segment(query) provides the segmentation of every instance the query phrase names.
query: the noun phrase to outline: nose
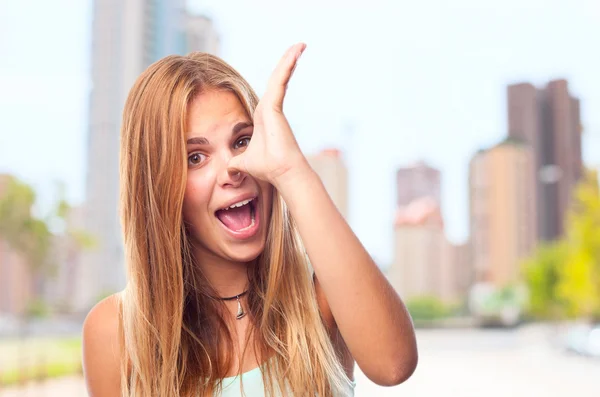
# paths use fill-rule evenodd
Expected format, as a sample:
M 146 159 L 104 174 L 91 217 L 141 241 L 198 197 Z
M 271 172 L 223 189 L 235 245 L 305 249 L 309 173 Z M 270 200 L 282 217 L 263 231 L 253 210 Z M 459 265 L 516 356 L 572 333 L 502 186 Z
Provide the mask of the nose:
M 228 167 L 229 158 L 225 159 L 224 157 L 221 164 L 222 164 L 221 170 L 219 174 L 218 181 L 219 185 L 223 187 L 239 187 L 243 182 L 247 176 L 247 174 L 238 170 Z

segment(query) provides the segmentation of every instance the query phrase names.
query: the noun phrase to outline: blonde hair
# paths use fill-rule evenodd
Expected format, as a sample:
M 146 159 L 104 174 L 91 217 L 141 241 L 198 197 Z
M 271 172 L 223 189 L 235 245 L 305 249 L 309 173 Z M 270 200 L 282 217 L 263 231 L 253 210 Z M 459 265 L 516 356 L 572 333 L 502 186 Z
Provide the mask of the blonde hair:
M 221 303 L 209 298 L 213 291 L 202 275 L 191 253 L 189 237 L 182 213 L 187 174 L 186 123 L 190 102 L 202 91 L 211 89 L 226 90 L 235 93 L 250 118 L 259 100 L 251 87 L 234 69 L 217 57 L 203 53 L 192 53 L 186 56 L 169 56 L 151 65 L 137 80 L 130 92 L 125 105 L 121 135 L 121 215 L 124 237 L 128 282 L 122 301 L 121 335 L 123 342 L 121 380 L 123 396 L 205 396 L 218 392 L 232 360 L 233 342 L 219 313 Z M 248 269 L 250 282 L 248 304 L 254 339 L 252 346 L 259 357 L 274 356 L 261 367 L 267 395 L 281 394 L 332 396 L 336 390 L 342 390 L 348 381 L 321 319 L 306 256 L 295 224 L 278 192 L 273 188 L 273 209 L 264 251 Z

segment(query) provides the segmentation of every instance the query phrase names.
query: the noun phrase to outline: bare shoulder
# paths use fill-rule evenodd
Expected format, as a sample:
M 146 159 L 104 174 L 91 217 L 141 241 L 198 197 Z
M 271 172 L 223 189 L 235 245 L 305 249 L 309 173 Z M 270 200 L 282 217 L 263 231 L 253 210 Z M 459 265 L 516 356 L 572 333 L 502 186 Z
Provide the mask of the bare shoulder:
M 83 327 L 83 367 L 86 384 L 90 397 L 117 396 L 121 394 L 120 385 L 120 357 L 122 349 L 119 327 L 121 313 L 120 294 L 115 294 L 106 298 L 94 306 L 85 319 Z

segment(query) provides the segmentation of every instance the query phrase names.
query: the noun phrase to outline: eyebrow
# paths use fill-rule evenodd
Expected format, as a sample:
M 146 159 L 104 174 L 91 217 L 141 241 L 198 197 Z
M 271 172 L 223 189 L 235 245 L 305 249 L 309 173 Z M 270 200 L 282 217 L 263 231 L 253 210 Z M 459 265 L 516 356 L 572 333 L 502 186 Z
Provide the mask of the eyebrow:
M 250 122 L 238 122 L 232 129 L 232 135 L 236 135 L 238 133 L 242 130 L 248 127 L 252 127 L 254 125 Z M 192 137 L 187 140 L 187 145 L 191 144 L 208 145 L 209 143 L 208 139 L 204 137 Z

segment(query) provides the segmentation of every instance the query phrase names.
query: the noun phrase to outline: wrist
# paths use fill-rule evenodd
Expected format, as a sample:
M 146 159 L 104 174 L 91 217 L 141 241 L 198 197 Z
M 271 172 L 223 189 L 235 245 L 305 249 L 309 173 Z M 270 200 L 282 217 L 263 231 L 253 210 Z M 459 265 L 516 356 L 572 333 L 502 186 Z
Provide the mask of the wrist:
M 303 159 L 273 180 L 273 186 L 282 194 L 299 186 L 314 178 L 318 178 L 316 174 L 306 159 L 304 157 Z

